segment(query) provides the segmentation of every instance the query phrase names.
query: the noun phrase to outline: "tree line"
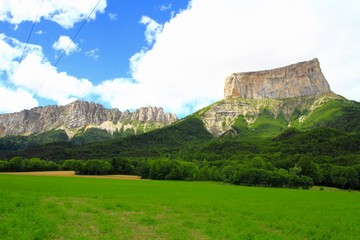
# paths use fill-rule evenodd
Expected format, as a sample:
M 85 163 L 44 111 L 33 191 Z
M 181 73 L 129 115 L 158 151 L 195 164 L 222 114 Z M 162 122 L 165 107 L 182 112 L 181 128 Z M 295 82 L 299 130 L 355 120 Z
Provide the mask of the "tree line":
M 76 160 L 72 159 L 59 162 L 48 161 L 37 158 L 32 158 L 28 159 L 20 157 L 15 157 L 9 160 L 0 160 L 0 172 L 46 171 L 55 170 L 72 170 L 79 175 L 100 175 L 115 174 L 138 175 L 145 179 L 164 180 L 209 181 L 218 181 L 238 185 L 255 186 L 276 187 L 299 188 L 307 189 L 313 186 L 314 183 L 327 186 L 332 186 L 345 189 L 360 189 L 359 175 L 360 169 L 360 165 L 352 166 L 338 166 L 330 164 L 320 165 L 305 157 L 301 157 L 292 168 L 287 169 L 276 167 L 271 163 L 258 156 L 254 156 L 251 160 L 237 161 L 224 160 L 211 162 L 206 160 L 200 161 L 186 161 L 179 159 L 162 158 L 146 159 L 133 159 L 117 157 L 107 160 Z

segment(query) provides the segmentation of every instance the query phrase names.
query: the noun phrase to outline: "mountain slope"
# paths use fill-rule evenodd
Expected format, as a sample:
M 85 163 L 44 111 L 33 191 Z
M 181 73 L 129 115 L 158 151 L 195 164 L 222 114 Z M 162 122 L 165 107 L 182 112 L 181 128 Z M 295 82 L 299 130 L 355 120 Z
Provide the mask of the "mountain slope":
M 274 137 L 289 127 L 294 127 L 299 129 L 306 130 L 322 127 L 329 127 L 349 132 L 354 131 L 360 131 L 360 104 L 354 101 L 350 101 L 340 96 L 333 93 L 328 93 L 313 97 L 302 97 L 283 99 L 246 99 L 240 98 L 226 99 L 218 102 L 196 113 L 203 122 L 209 132 L 218 137 L 229 134 L 241 136 L 245 138 L 264 137 Z
M 21 156 L 30 158 L 34 156 L 49 160 L 82 159 L 104 159 L 117 156 L 138 157 L 158 157 L 177 152 L 190 145 L 195 145 L 209 140 L 213 138 L 211 134 L 207 131 L 200 120 L 189 116 L 188 118 L 181 120 L 174 124 L 163 128 L 154 130 L 144 134 L 131 136 L 124 138 L 105 140 L 83 144 L 77 144 L 72 141 L 55 142 L 44 144 L 30 144 L 23 148 L 20 147 L 26 137 L 22 137 L 22 139 L 14 138 L 13 142 L 9 142 L 9 138 L 5 138 L 0 140 L 0 158 L 7 159 L 16 156 Z M 17 143 L 19 148 L 12 148 Z M 8 139 L 8 142 L 3 140 Z

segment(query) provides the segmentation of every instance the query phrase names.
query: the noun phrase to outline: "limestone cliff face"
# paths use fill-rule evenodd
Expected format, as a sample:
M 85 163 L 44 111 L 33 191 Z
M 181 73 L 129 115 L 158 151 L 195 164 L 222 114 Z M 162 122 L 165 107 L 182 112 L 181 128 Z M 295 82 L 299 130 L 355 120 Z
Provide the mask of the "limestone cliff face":
M 20 112 L 0 115 L 0 137 L 12 135 L 27 135 L 40 133 L 56 129 L 64 129 L 70 138 L 80 129 L 85 128 L 97 128 L 104 129 L 110 132 L 121 130 L 132 129 L 136 131 L 139 127 L 144 132 L 151 129 L 161 127 L 172 123 L 177 120 L 176 115 L 168 113 L 164 113 L 162 108 L 154 107 L 149 107 L 141 108 L 133 112 L 128 111 L 122 112 L 117 109 L 107 109 L 99 104 L 82 101 L 76 101 L 64 106 L 56 106 L 38 107 L 28 110 L 24 110 Z
M 312 113 L 312 111 L 326 102 L 332 99 L 338 99 L 342 97 L 332 92 L 327 81 L 322 73 L 318 59 L 299 63 L 271 70 L 253 72 L 235 73 L 226 78 L 224 91 L 225 99 L 216 103 L 200 112 L 201 119 L 209 132 L 216 136 L 220 136 L 230 131 L 238 118 L 242 118 L 249 127 L 255 123 L 262 111 L 266 110 L 271 112 L 274 118 L 280 116 L 284 117 L 289 126 L 295 122 L 301 122 Z M 294 113 L 298 112 L 305 113 L 294 120 Z
M 322 73 L 318 59 L 313 59 L 313 60 L 290 65 L 288 66 L 270 70 L 254 72 L 234 73 L 230 76 L 226 78 L 224 91 L 225 99 L 234 98 L 267 99 L 281 99 L 297 97 L 312 96 L 318 96 L 324 93 L 331 92 L 329 85 Z

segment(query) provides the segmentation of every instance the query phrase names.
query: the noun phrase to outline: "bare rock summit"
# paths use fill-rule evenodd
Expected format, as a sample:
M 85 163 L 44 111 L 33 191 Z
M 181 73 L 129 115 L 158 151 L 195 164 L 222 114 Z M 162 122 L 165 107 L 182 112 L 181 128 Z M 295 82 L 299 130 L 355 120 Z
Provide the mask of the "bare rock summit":
M 265 111 L 270 112 L 274 119 L 283 118 L 287 125 L 300 124 L 313 113 L 312 112 L 323 104 L 334 99 L 342 99 L 342 97 L 332 92 L 328 83 L 321 70 L 319 61 L 316 58 L 312 60 L 298 63 L 276 69 L 253 72 L 234 73 L 226 78 L 224 90 L 225 99 L 218 102 L 205 109 L 200 112 L 201 118 L 207 130 L 215 136 L 221 136 L 224 134 L 236 132 L 233 127 L 238 119 L 242 122 L 249 128 L 253 126 L 261 114 Z
M 331 92 L 330 87 L 321 70 L 319 61 L 316 58 L 310 61 L 301 62 L 287 66 L 275 69 L 255 72 L 250 72 L 234 73 L 230 76 L 226 78 L 224 91 L 225 99 L 234 98 L 263 99 L 282 99 L 298 97 L 317 96 L 322 94 Z
M 56 106 L 36 107 L 29 110 L 23 110 L 19 112 L 0 115 L 0 137 L 8 136 L 36 134 L 59 129 L 65 130 L 70 139 L 81 129 L 95 128 L 104 129 L 111 133 L 118 131 L 125 131 L 130 128 L 135 132 L 146 132 L 150 130 L 168 125 L 178 120 L 175 114 L 165 113 L 161 107 L 143 107 L 133 112 L 127 111 L 122 112 L 118 109 L 106 109 L 103 105 L 84 101 L 76 101 L 64 106 Z

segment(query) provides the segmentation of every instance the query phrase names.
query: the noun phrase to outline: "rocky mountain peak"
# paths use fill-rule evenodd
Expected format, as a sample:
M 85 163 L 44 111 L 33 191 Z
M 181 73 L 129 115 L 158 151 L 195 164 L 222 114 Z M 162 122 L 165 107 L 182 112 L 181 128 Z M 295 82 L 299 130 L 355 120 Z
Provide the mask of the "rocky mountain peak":
M 232 134 L 236 132 L 233 128 L 234 124 L 244 124 L 244 129 L 248 129 L 255 124 L 258 119 L 264 112 L 268 112 L 274 119 L 282 118 L 285 125 L 290 126 L 295 123 L 301 124 L 304 119 L 309 117 L 313 111 L 325 103 L 337 99 L 343 99 L 342 97 L 332 92 L 328 83 L 321 70 L 319 61 L 316 58 L 309 61 L 301 62 L 287 66 L 275 69 L 253 72 L 234 73 L 226 78 L 224 91 L 225 99 L 214 104 L 210 107 L 201 112 L 201 119 L 209 132 L 216 136 L 221 136 L 228 133 Z
M 80 129 L 95 128 L 105 129 L 110 132 L 131 129 L 135 132 L 141 128 L 141 132 L 145 132 L 150 129 L 164 126 L 175 122 L 177 119 L 176 115 L 164 112 L 162 108 L 154 107 L 146 107 L 138 109 L 134 112 L 126 111 L 122 112 L 118 109 L 107 109 L 100 104 L 79 100 L 63 106 L 56 106 L 36 107 L 29 110 L 24 110 L 20 112 L 0 115 L 0 137 L 12 135 L 25 135 L 36 134 L 52 130 L 64 129 L 70 138 Z
M 322 94 L 331 92 L 330 87 L 321 70 L 319 61 L 316 57 L 315 59 L 275 69 L 262 71 L 235 73 L 226 78 L 224 91 L 225 99 L 234 98 L 265 99 L 281 99 L 297 97 L 312 96 L 317 96 Z

